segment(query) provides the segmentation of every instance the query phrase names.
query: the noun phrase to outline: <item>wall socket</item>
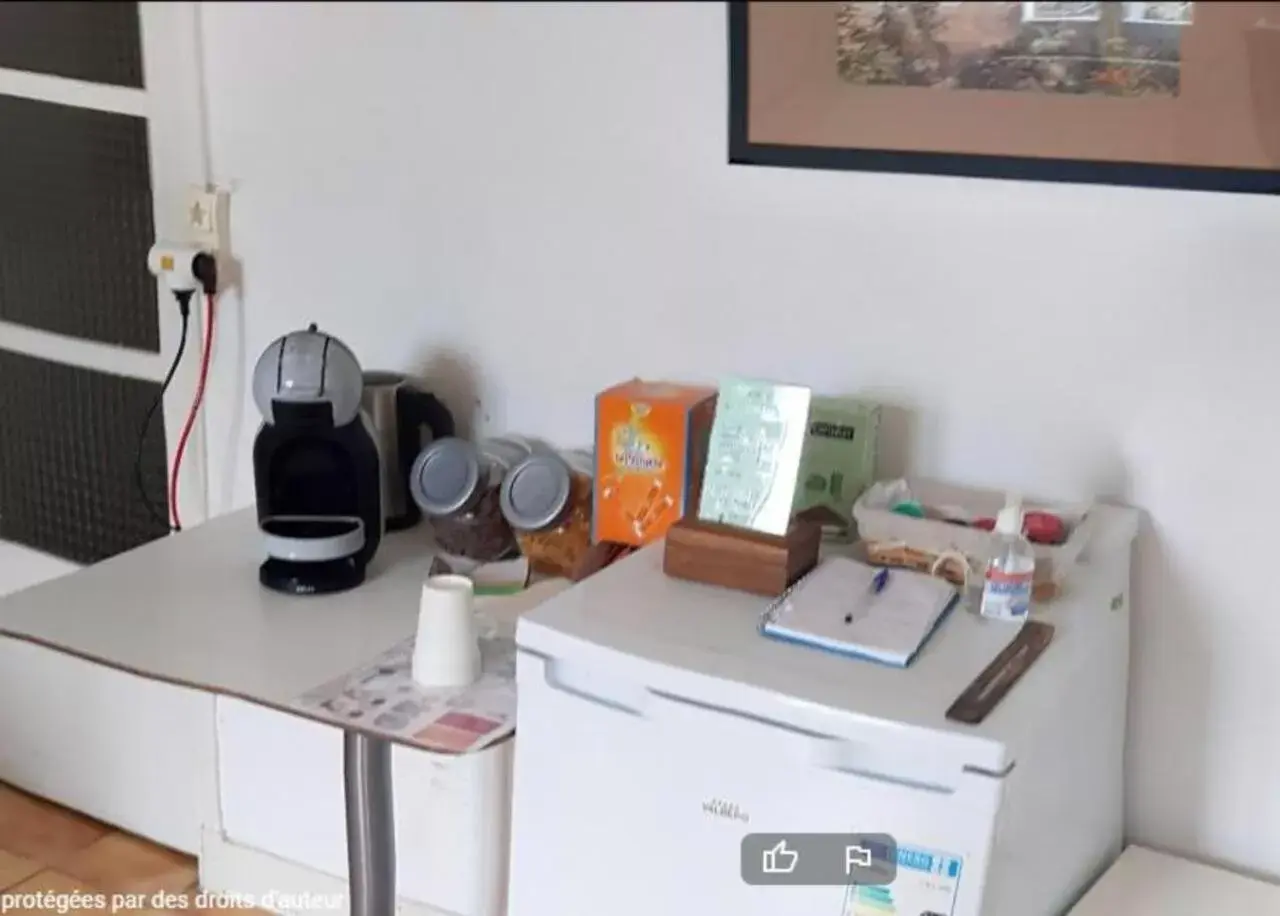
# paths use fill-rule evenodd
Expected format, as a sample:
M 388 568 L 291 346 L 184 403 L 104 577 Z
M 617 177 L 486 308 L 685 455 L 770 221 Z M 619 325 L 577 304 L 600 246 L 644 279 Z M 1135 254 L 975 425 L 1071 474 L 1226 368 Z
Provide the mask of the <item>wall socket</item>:
M 192 186 L 186 196 L 183 216 L 186 240 L 190 244 L 215 253 L 227 251 L 227 230 L 229 219 L 229 194 L 223 190 Z

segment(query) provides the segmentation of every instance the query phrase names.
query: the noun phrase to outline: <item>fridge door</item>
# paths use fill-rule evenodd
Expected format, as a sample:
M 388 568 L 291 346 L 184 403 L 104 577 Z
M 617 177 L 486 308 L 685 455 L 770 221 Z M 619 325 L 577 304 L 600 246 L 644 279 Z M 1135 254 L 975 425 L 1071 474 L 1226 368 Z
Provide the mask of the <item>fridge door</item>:
M 656 786 L 649 732 L 642 719 L 643 689 L 609 679 L 608 673 L 520 651 L 517 660 L 519 715 L 513 780 L 511 869 L 507 916 L 667 916 L 658 907 L 657 889 L 640 870 L 652 857 L 652 846 L 662 834 L 653 802 Z
M 660 694 L 648 706 L 645 724 L 669 746 L 681 746 L 679 765 L 656 769 L 653 806 L 669 840 L 647 868 L 662 879 L 658 890 L 665 913 L 689 912 L 688 887 L 702 888 L 701 912 L 764 916 L 827 914 L 834 916 L 921 916 L 978 916 L 1003 780 L 882 746 L 874 747 L 747 717 Z M 746 833 L 890 834 L 899 845 L 897 881 L 885 888 L 750 886 L 741 880 L 741 840 Z
M 848 731 L 837 737 L 694 701 L 522 650 L 519 661 L 520 729 L 516 751 L 510 916 L 578 916 L 607 910 L 614 916 L 729 914 L 736 916 L 883 916 L 887 914 L 977 916 L 1003 779 L 952 765 L 946 755 L 919 754 L 919 745 L 898 748 L 877 730 L 873 742 L 862 744 Z M 901 844 L 899 878 L 888 888 L 751 886 L 742 881 L 741 842 L 747 833 L 888 833 Z

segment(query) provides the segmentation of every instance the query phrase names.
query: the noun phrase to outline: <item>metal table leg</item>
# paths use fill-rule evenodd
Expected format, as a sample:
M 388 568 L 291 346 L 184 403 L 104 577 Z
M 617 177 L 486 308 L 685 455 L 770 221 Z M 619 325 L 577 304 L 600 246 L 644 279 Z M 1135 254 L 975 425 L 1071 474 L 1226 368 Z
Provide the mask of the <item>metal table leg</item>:
M 347 730 L 344 734 L 344 774 L 349 880 L 350 916 L 394 916 L 396 900 L 396 871 L 391 760 L 391 743 L 386 740 Z

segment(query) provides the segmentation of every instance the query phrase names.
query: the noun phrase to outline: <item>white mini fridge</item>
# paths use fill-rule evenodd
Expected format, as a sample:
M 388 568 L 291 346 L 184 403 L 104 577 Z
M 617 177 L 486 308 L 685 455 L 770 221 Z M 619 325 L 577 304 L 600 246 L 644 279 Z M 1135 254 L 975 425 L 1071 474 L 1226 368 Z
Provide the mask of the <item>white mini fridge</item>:
M 945 720 L 945 710 L 1011 639 L 1016 625 L 987 621 L 962 608 L 949 616 L 909 668 L 897 669 L 766 639 L 756 629 L 766 601 L 747 594 L 669 579 L 661 571 L 662 544 L 641 551 L 550 600 L 522 619 L 517 630 L 519 709 L 514 782 L 510 916 L 1016 916 L 1060 916 L 1122 850 L 1123 760 L 1128 672 L 1130 555 L 1138 517 L 1133 510 L 1101 507 L 1098 534 L 1062 596 L 1037 615 L 1057 627 L 1053 643 L 982 724 L 969 727 Z M 886 833 L 898 843 L 898 876 L 885 888 L 752 886 L 741 880 L 740 844 L 747 833 Z

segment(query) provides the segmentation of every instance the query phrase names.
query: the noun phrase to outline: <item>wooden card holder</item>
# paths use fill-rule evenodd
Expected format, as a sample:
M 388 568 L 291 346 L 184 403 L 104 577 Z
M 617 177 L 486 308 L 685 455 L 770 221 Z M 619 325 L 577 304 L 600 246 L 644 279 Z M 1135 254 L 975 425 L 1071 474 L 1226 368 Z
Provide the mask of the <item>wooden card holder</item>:
M 664 574 L 672 577 L 744 591 L 775 598 L 818 563 L 822 527 L 811 521 L 793 520 L 786 537 L 776 537 L 686 517 L 675 523 L 667 532 L 663 561 Z

